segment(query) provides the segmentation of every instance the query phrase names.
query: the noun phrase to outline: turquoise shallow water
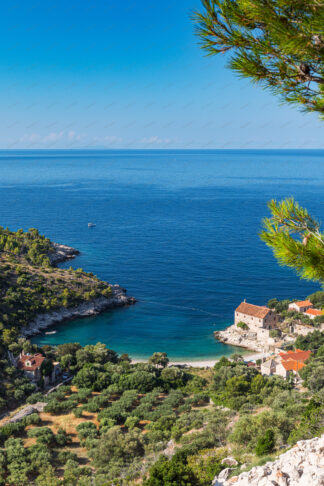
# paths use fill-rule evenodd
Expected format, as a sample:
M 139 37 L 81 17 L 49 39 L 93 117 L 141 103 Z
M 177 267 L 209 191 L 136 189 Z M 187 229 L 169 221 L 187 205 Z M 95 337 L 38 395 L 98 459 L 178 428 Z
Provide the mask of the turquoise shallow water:
M 271 253 L 258 238 L 261 218 L 267 214 L 266 203 L 270 198 L 293 196 L 319 218 L 323 220 L 324 151 L 84 151 L 0 151 L 1 180 L 0 185 L 1 224 L 12 229 L 36 227 L 52 239 L 78 248 L 82 254 L 71 265 L 96 273 L 99 277 L 123 286 L 140 301 L 134 306 L 107 312 L 95 318 L 78 320 L 58 325 L 56 335 L 39 335 L 35 341 L 41 344 L 56 344 L 66 341 L 78 341 L 83 344 L 101 341 L 119 352 L 126 352 L 136 359 L 146 357 L 156 350 L 166 351 L 172 359 L 208 359 L 232 353 L 233 349 L 214 341 L 213 331 L 232 323 L 234 308 L 244 299 L 262 305 L 270 298 L 301 298 L 319 288 L 314 284 L 299 280 L 293 272 L 278 266 Z M 88 229 L 87 221 L 94 221 L 97 227 Z

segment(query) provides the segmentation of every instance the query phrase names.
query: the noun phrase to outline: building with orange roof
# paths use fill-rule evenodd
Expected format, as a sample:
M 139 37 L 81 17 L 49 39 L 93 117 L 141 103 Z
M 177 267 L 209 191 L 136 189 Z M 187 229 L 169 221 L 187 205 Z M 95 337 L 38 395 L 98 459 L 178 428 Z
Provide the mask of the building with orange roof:
M 265 306 L 259 306 L 248 303 L 244 301 L 236 308 L 234 315 L 234 321 L 236 325 L 240 322 L 244 323 L 248 326 L 250 331 L 257 332 L 261 329 L 271 329 L 275 327 L 278 321 L 278 315 L 272 310 Z
M 289 310 L 293 310 L 299 312 L 304 313 L 309 309 L 313 308 L 313 304 L 308 300 L 303 300 L 305 301 L 299 301 L 290 303 L 288 307 Z
M 297 372 L 305 366 L 305 363 L 293 360 L 288 360 L 286 361 L 282 361 L 281 364 L 284 368 L 286 372 L 291 372 L 289 371 Z
M 279 355 L 282 361 L 293 360 L 303 362 L 310 358 L 311 352 L 312 351 L 305 351 L 297 349 L 294 351 L 290 351 L 283 353 L 279 353 Z
M 38 353 L 33 355 L 27 354 L 21 354 L 17 362 L 17 368 L 23 370 L 25 375 L 29 377 L 33 381 L 38 381 L 41 377 L 41 366 L 45 358 L 42 354 Z
M 305 362 L 309 359 L 311 355 L 311 351 L 304 351 L 297 349 L 298 350 L 279 353 L 278 357 L 270 359 L 261 365 L 261 374 L 271 375 L 275 374 L 283 377 L 288 378 L 289 374 L 294 373 L 298 378 L 298 372 L 305 366 Z
M 313 308 L 309 308 L 305 313 L 305 315 L 306 315 L 312 319 L 316 318 L 315 317 L 323 315 L 323 312 L 321 310 Z

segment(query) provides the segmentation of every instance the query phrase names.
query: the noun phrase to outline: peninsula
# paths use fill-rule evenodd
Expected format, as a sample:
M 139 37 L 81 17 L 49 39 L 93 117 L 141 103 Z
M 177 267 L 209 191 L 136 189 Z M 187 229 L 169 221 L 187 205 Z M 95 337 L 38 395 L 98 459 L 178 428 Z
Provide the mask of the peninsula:
M 2 316 L 1 329 L 4 340 L 10 341 L 13 337 L 34 335 L 51 325 L 69 319 L 93 315 L 110 308 L 125 306 L 135 303 L 135 298 L 126 296 L 126 290 L 118 285 L 114 285 L 100 280 L 94 274 L 85 272 L 81 269 L 62 269 L 57 267 L 58 263 L 63 262 L 78 255 L 79 251 L 65 245 L 54 243 L 39 233 L 37 229 L 32 228 L 25 232 L 21 230 L 13 232 L 0 226 L 0 290 L 1 294 L 0 311 Z

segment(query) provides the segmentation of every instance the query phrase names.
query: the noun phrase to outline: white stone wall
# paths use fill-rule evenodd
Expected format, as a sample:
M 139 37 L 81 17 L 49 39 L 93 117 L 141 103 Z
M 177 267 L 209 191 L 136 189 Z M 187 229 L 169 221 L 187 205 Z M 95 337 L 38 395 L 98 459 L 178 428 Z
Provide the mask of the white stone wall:
M 286 378 L 288 375 L 287 371 L 281 363 L 276 366 L 276 370 L 275 374 L 284 377 L 282 378 Z
M 264 366 L 264 363 L 262 363 L 260 369 L 262 375 L 265 375 L 270 376 L 273 372 L 274 374 L 274 369 L 271 367 L 270 369 L 268 366 Z
M 306 311 L 307 309 L 312 308 L 313 308 L 313 305 L 311 305 L 300 307 L 295 303 L 290 303 L 288 307 L 289 310 L 293 310 L 298 312 L 302 312 L 302 313 Z
M 271 310 L 267 316 L 263 319 L 245 314 L 240 312 L 235 311 L 235 319 L 234 321 L 236 325 L 239 322 L 243 322 L 247 324 L 251 331 L 256 331 L 260 329 L 260 328 L 269 329 L 276 327 L 278 320 L 277 314 Z
M 263 327 L 263 319 L 255 317 L 239 312 L 235 312 L 235 324 L 239 323 L 237 322 L 242 322 L 246 323 L 249 327 L 251 331 L 256 331 L 260 328 Z
M 317 328 L 313 328 L 315 327 L 299 324 L 293 324 L 291 327 L 293 333 L 298 335 L 305 336 L 309 333 L 315 332 L 313 331 Z

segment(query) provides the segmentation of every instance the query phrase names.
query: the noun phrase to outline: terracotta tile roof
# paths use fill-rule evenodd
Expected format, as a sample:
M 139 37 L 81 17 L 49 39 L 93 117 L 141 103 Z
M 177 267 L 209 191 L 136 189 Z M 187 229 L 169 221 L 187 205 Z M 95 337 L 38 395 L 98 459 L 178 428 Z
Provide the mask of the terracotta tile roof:
M 314 305 L 308 300 L 304 300 L 306 301 L 301 301 L 295 302 L 293 303 L 300 307 L 305 307 Z
M 295 350 L 297 351 L 289 351 L 286 353 L 279 353 L 279 354 L 281 358 L 281 363 L 283 367 L 284 367 L 286 371 L 296 371 L 296 372 L 303 368 L 305 365 L 305 361 L 310 357 L 311 353 L 311 351 L 304 351 L 297 349 Z
M 312 315 L 318 316 L 323 314 L 324 313 L 320 310 L 316 309 L 307 309 L 305 313 Z
M 258 306 L 244 302 L 242 302 L 237 308 L 235 312 L 237 312 L 249 315 L 255 317 L 264 319 L 270 311 L 270 309 L 264 306 Z
M 301 362 L 293 360 L 285 360 L 287 361 L 282 361 L 282 365 L 285 369 L 287 371 L 298 371 L 304 367 L 305 366 L 307 366 L 302 362 Z
M 34 355 L 22 355 L 18 361 L 18 368 L 27 371 L 34 371 L 39 368 L 45 359 L 45 357 L 38 353 Z M 30 366 L 26 366 L 26 362 L 30 362 Z
M 286 353 L 279 353 L 280 356 L 282 360 L 292 359 L 300 361 L 305 361 L 310 357 L 311 353 L 311 351 L 303 351 L 298 349 L 295 351 L 289 351 Z

